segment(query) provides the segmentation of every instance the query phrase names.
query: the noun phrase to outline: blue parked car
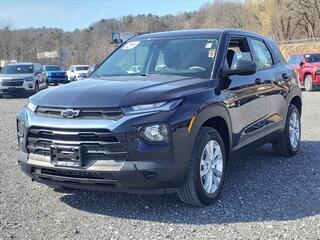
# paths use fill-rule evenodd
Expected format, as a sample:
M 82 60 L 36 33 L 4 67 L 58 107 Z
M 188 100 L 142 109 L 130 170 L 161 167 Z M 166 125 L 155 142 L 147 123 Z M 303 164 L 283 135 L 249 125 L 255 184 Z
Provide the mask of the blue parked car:
M 56 85 L 59 83 L 68 83 L 69 81 L 67 76 L 66 71 L 62 70 L 60 66 L 58 65 L 44 65 L 43 67 L 46 73 L 46 77 L 48 84 L 52 84 Z

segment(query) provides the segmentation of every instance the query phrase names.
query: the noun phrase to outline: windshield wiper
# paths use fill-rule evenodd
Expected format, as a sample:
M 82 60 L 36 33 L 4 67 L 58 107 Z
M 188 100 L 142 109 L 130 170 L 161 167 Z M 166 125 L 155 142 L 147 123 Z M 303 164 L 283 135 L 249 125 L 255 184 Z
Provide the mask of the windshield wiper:
M 140 74 L 140 76 L 151 76 L 153 74 L 149 73 L 144 73 Z

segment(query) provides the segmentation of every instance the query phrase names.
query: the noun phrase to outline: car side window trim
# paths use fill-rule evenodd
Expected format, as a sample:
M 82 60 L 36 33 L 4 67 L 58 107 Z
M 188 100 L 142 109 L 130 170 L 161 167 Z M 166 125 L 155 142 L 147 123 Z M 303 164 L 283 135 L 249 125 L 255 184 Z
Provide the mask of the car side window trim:
M 248 40 L 248 37 L 244 35 L 236 35 L 232 34 L 234 35 L 228 35 L 226 47 L 224 50 L 224 55 L 223 59 L 225 59 L 222 61 L 225 61 L 227 54 L 230 43 L 231 40 L 234 39 L 242 39 L 246 42 L 249 52 L 250 56 L 253 62 L 254 59 L 251 47 L 250 48 L 250 44 Z M 224 66 L 224 62 L 222 65 L 222 69 Z

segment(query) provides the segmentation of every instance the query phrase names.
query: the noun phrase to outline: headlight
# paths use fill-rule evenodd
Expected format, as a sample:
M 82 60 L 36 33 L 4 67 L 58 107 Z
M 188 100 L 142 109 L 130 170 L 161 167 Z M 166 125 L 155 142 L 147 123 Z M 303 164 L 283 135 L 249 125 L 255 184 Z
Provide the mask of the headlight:
M 23 81 L 33 81 L 35 79 L 32 77 L 28 77 L 23 79 L 25 80 Z
M 146 110 L 159 108 L 166 104 L 166 102 L 161 102 L 159 103 L 149 104 L 141 105 L 133 106 L 130 108 L 134 111 L 141 111 Z
M 139 105 L 123 108 L 123 112 L 127 115 L 133 114 L 150 112 L 157 111 L 168 111 L 173 109 L 180 105 L 183 100 L 181 99 L 177 100 L 176 100 L 168 102 L 161 102 L 150 104 Z
M 144 140 L 148 142 L 155 143 L 161 143 L 165 142 L 165 143 L 169 142 L 169 133 L 168 128 L 166 124 L 156 124 L 154 125 L 153 125 L 142 127 L 139 129 L 140 137 Z
M 24 149 L 24 142 L 25 130 L 25 126 L 23 122 L 18 119 L 17 122 L 17 131 L 18 141 L 18 145 L 19 149 Z
M 27 105 L 27 109 L 28 109 L 33 112 L 35 112 L 35 111 L 37 107 L 38 106 L 34 104 L 29 101 Z
M 18 120 L 17 121 L 17 133 L 19 137 L 24 137 L 25 127 L 24 123 L 22 121 Z

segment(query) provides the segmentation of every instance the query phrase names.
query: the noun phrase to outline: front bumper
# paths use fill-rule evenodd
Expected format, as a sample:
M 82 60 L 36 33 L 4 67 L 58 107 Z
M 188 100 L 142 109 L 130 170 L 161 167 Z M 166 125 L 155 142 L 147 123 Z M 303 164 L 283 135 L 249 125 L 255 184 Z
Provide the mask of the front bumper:
M 149 114 L 142 114 L 138 116 L 125 116 L 121 119 L 116 121 L 105 120 L 71 119 L 58 119 L 41 117 L 25 109 L 19 114 L 19 119 L 25 122 L 27 133 L 29 128 L 36 126 L 39 127 L 70 129 L 105 129 L 112 132 L 122 144 L 125 148 L 128 154 L 127 158 L 123 161 L 109 160 L 97 160 L 81 168 L 58 166 L 52 164 L 51 157 L 30 153 L 20 150 L 18 156 L 18 162 L 24 172 L 34 180 L 52 187 L 61 187 L 79 189 L 119 192 L 150 193 L 167 193 L 176 192 L 178 188 L 184 184 L 190 155 L 184 149 L 186 145 L 187 131 L 184 124 L 179 124 L 179 129 L 175 123 L 171 136 L 171 143 L 164 145 L 149 145 L 137 139 L 136 129 L 142 125 L 148 125 L 156 120 L 154 119 L 166 121 L 172 112 Z M 171 126 L 173 125 L 167 122 Z
M 62 76 L 58 77 L 54 76 L 49 76 L 47 77 L 48 83 L 68 83 L 69 81 L 67 76 Z
M 161 193 L 169 193 L 176 192 L 178 187 L 183 183 L 183 179 L 181 177 L 177 177 L 177 172 L 181 172 L 182 169 L 173 165 L 171 161 L 148 161 L 124 162 L 120 169 L 116 169 L 112 167 L 105 166 L 95 167 L 94 170 L 83 169 L 54 167 L 49 162 L 45 164 L 37 162 L 36 160 L 28 159 L 28 154 L 20 152 L 19 155 L 18 161 L 21 168 L 24 173 L 31 177 L 32 180 L 42 183 L 54 188 L 59 187 L 99 191 L 123 192 L 142 193 L 150 193 L 154 194 Z
M 316 74 L 315 79 L 313 83 L 315 86 L 320 86 L 320 74 Z
M 0 82 L 0 94 L 6 94 L 10 95 L 19 94 L 30 94 L 34 93 L 34 81 L 24 81 L 22 85 L 20 86 L 3 86 Z

